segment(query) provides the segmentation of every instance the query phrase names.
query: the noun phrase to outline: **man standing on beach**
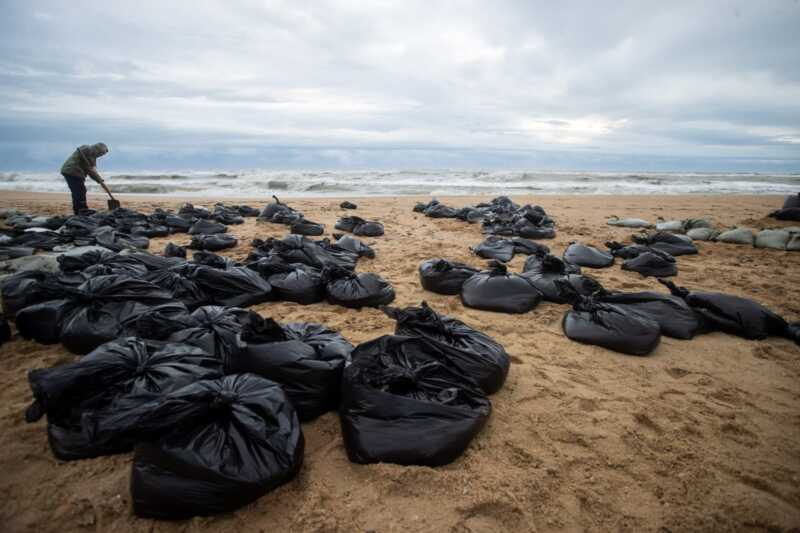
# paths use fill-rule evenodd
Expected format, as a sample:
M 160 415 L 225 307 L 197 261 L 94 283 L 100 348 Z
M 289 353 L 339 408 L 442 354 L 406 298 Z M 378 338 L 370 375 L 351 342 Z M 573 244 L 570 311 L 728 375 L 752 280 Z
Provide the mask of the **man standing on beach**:
M 87 175 L 99 184 L 108 192 L 108 188 L 96 168 L 96 160 L 109 152 L 107 146 L 103 143 L 97 143 L 93 145 L 83 145 L 77 148 L 67 159 L 61 167 L 61 173 L 68 185 L 71 192 L 73 209 L 75 215 L 87 208 L 85 179 Z

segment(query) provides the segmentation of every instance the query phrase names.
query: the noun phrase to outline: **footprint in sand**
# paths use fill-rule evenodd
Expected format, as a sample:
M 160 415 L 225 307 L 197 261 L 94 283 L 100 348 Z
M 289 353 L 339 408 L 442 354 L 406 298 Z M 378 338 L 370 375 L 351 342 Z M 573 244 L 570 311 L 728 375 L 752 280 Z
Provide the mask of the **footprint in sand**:
M 691 373 L 690 371 L 676 367 L 666 369 L 667 373 L 674 378 L 678 379 L 682 378 Z

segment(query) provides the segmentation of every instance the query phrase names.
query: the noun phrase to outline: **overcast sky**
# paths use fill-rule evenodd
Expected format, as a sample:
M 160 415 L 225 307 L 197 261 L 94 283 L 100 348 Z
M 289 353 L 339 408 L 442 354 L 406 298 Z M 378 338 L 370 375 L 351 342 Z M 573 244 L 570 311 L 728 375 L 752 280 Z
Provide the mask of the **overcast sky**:
M 0 21 L 0 170 L 56 170 L 76 145 L 104 140 L 112 151 L 100 164 L 107 169 L 368 168 L 458 168 L 800 171 L 800 2 L 792 0 L 614 2 L 360 1 L 117 1 L 5 0 Z

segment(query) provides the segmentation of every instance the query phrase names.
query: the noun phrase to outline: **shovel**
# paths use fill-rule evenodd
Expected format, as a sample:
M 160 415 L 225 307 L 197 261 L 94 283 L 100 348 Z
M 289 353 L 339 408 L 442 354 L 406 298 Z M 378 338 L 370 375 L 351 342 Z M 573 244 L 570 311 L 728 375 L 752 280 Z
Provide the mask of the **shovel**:
M 121 203 L 113 197 L 111 192 L 105 183 L 102 183 L 101 186 L 109 196 L 110 199 L 107 202 L 107 207 L 109 211 L 121 208 Z

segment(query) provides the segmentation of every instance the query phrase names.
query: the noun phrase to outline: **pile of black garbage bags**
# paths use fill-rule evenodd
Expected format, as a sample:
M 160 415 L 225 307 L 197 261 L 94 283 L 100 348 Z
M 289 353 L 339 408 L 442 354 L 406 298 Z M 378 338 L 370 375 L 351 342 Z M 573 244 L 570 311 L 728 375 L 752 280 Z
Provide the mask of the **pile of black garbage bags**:
M 291 235 L 284 239 L 258 243 L 245 265 L 209 252 L 195 252 L 191 261 L 178 257 L 163 257 L 141 252 L 118 253 L 96 246 L 75 248 L 58 256 L 59 272 L 25 271 L 9 276 L 2 283 L 3 310 L 6 317 L 15 319 L 20 335 L 47 344 L 62 343 L 73 353 L 85 354 L 104 343 L 122 336 L 140 336 L 144 330 L 156 329 L 167 323 L 185 323 L 191 311 L 206 305 L 245 307 L 279 299 L 308 305 L 327 299 L 330 303 L 356 308 L 389 304 L 395 297 L 391 284 L 376 274 L 354 272 L 360 254 L 374 254 L 371 249 L 350 238 L 354 251 L 326 241 L 315 242 L 301 236 Z
M 238 307 L 202 306 L 185 315 L 167 313 L 164 319 L 153 318 L 137 335 L 122 336 L 99 345 L 76 362 L 30 372 L 29 380 L 34 400 L 25 413 L 28 423 L 46 417 L 48 442 L 55 457 L 67 461 L 133 451 L 130 487 L 134 512 L 139 516 L 163 519 L 180 519 L 235 510 L 292 479 L 301 467 L 305 448 L 301 423 L 338 409 L 347 453 L 352 462 L 439 466 L 456 460 L 487 421 L 492 408 L 488 396 L 501 388 L 509 371 L 509 356 L 497 341 L 454 318 L 439 315 L 423 302 L 422 307 L 384 308 L 385 313 L 397 322 L 396 332 L 354 347 L 338 333 L 320 324 L 300 323 L 283 324 Z
M 413 210 L 432 218 L 452 218 L 461 220 L 471 223 L 482 221 L 483 232 L 488 234 L 506 236 L 514 236 L 532 239 L 550 239 L 555 237 L 555 221 L 549 217 L 541 206 L 520 205 L 505 196 L 500 196 L 490 202 L 459 208 L 455 208 L 447 206 L 434 199 L 426 203 L 417 203 Z
M 690 292 L 659 277 L 659 281 L 670 289 L 670 294 L 646 291 L 629 293 L 606 290 L 596 279 L 582 273 L 581 266 L 567 260 L 580 256 L 583 264 L 597 265 L 605 252 L 581 245 L 578 250 L 573 243 L 561 259 L 543 250 L 529 255 L 520 274 L 509 272 L 505 264 L 497 260 L 491 261 L 487 270 L 481 271 L 468 265 L 439 258 L 423 261 L 418 269 L 422 288 L 439 294 L 459 295 L 465 306 L 483 310 L 508 313 L 525 313 L 535 308 L 542 300 L 571 306 L 564 316 L 562 326 L 567 337 L 579 342 L 601 346 L 617 352 L 634 355 L 651 354 L 659 344 L 662 335 L 680 339 L 690 339 L 699 334 L 719 331 L 750 339 L 763 339 L 769 336 L 781 336 L 800 342 L 800 324 L 791 324 L 759 303 L 736 296 L 713 292 Z M 638 253 L 640 245 L 613 248 L 617 253 L 632 249 Z
M 243 217 L 257 216 L 258 210 L 245 206 L 227 206 L 217 203 L 212 210 L 185 204 L 176 213 L 159 209 L 149 214 L 121 208 L 106 212 L 95 212 L 87 209 L 80 215 L 67 216 L 35 216 L 19 214 L 8 217 L 5 221 L 7 228 L 0 232 L 0 256 L 7 259 L 32 255 L 37 251 L 60 251 L 71 246 L 83 246 L 98 245 L 117 252 L 127 249 L 140 250 L 149 248 L 149 239 L 155 237 L 165 237 L 175 233 L 190 233 L 193 237 L 192 248 L 208 250 L 218 250 L 236 245 L 235 238 L 225 235 L 228 225 L 244 223 Z
M 481 270 L 465 264 L 438 258 L 422 262 L 419 267 L 419 276 L 422 287 L 429 291 L 447 295 L 459 295 L 463 304 L 468 307 L 484 310 L 516 314 L 526 313 L 534 309 L 542 300 L 558 303 L 567 303 L 554 282 L 561 280 L 583 295 L 590 295 L 602 289 L 601 284 L 593 278 L 581 273 L 581 267 L 550 254 L 547 246 L 535 245 L 539 247 L 525 250 L 529 253 L 521 273 L 510 272 L 503 261 L 495 259 L 489 262 L 487 270 Z
M 351 362 L 345 366 L 342 379 L 340 414 L 344 443 L 350 460 L 357 463 L 389 462 L 406 465 L 440 466 L 450 463 L 462 453 L 488 420 L 491 410 L 491 403 L 487 396 L 501 389 L 509 370 L 510 360 L 503 347 L 492 338 L 454 318 L 439 315 L 424 303 L 420 306 L 403 309 L 384 308 L 386 314 L 397 321 L 395 335 L 386 335 L 359 345 L 351 354 Z
M 282 239 L 254 240 L 252 253 L 247 258 L 249 268 L 256 270 L 273 286 L 281 299 L 304 304 L 316 303 L 325 300 L 332 304 L 351 308 L 374 307 L 391 303 L 396 296 L 392 285 L 378 274 L 356 272 L 356 266 L 361 257 L 375 257 L 375 251 L 356 237 L 342 236 L 335 242 L 325 239 L 315 241 L 299 235 L 290 235 Z
M 325 228 L 324 224 L 311 221 L 306 219 L 303 213 L 280 201 L 277 196 L 273 196 L 275 202 L 265 206 L 258 216 L 259 220 L 267 222 L 286 225 L 292 234 L 311 236 L 319 236 L 323 234 Z

